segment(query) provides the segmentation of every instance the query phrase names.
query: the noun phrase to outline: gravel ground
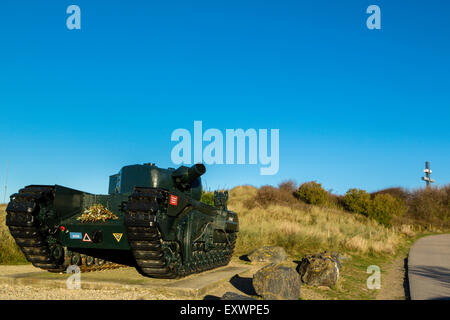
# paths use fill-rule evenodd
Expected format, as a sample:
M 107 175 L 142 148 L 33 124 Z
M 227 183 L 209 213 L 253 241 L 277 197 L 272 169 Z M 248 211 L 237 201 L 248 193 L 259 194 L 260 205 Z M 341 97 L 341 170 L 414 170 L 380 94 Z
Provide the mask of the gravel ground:
M 57 300 L 170 300 L 179 299 L 179 297 L 160 293 L 154 290 L 140 289 L 104 289 L 100 290 L 90 289 L 68 290 L 70 289 L 57 288 L 35 287 L 24 285 L 16 285 L 0 284 L 0 299 L 3 300 Z
M 179 294 L 164 286 L 165 281 L 160 279 L 154 279 L 162 282 L 160 286 L 145 287 L 145 283 L 140 280 L 149 280 L 138 274 L 134 268 L 123 268 L 111 270 L 106 270 L 82 274 L 81 279 L 82 289 L 67 289 L 64 280 L 67 278 L 63 275 L 48 273 L 36 268 L 31 265 L 2 265 L 0 268 L 0 300 L 19 300 L 23 299 L 30 300 L 170 300 L 203 299 L 203 296 L 187 296 Z M 220 297 L 227 291 L 241 292 L 228 282 L 224 286 L 220 285 L 211 290 L 213 295 Z M 48 281 L 53 278 L 57 282 Z M 15 281 L 19 279 L 24 281 Z M 86 281 L 85 285 L 82 281 Z M 206 295 L 210 295 L 209 291 Z
M 255 297 L 255 293 L 252 285 L 252 275 L 264 265 L 258 265 L 250 265 L 250 270 L 238 276 L 233 277 L 231 281 L 225 282 L 210 290 L 204 296 L 196 297 L 189 297 L 177 295 L 174 293 L 166 291 L 162 288 L 122 287 L 117 288 L 113 287 L 109 287 L 92 289 L 87 288 L 70 290 L 65 287 L 55 286 L 51 287 L 47 283 L 39 285 L 20 283 L 0 283 L 0 300 L 174 300 L 197 299 L 219 299 L 226 292 L 232 292 Z M 23 265 L 21 266 L 1 266 L 1 275 L 4 276 L 22 274 L 31 274 L 36 273 L 36 275 L 42 277 L 42 271 L 29 265 Z M 108 278 L 117 273 L 129 277 L 132 281 L 135 276 L 132 268 L 126 269 L 110 270 L 89 274 L 98 278 Z M 302 290 L 302 299 L 316 299 L 320 300 L 325 299 L 321 295 L 310 289 L 305 286 Z
M 405 286 L 404 288 L 405 269 L 404 265 L 405 257 L 400 257 L 391 263 L 387 265 L 383 266 L 384 272 L 381 277 L 381 288 L 378 293 L 376 297 L 377 300 L 406 300 Z

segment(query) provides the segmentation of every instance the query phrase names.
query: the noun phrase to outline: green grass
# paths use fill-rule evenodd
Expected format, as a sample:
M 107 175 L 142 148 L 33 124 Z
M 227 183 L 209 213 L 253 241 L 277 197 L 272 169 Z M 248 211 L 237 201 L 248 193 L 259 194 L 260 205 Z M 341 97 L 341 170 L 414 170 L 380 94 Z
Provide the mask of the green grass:
M 366 284 L 367 278 L 371 275 L 366 273 L 367 267 L 371 265 L 379 266 L 381 271 L 381 286 L 386 285 L 384 278 L 386 274 L 386 267 L 398 259 L 406 259 L 410 248 L 415 241 L 422 237 L 435 234 L 436 233 L 425 233 L 410 237 L 404 238 L 402 242 L 397 246 L 395 255 L 381 254 L 359 254 L 353 255 L 351 260 L 343 261 L 343 266 L 338 283 L 335 287 L 325 291 L 320 288 L 308 286 L 306 288 L 328 300 L 374 300 L 379 292 L 379 290 L 369 290 Z M 406 276 L 403 273 L 402 277 Z

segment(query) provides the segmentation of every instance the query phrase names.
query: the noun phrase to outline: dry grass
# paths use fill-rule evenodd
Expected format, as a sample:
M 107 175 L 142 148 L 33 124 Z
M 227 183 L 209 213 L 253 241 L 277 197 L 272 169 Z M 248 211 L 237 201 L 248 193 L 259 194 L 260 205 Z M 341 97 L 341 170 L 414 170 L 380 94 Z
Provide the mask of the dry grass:
M 415 231 L 411 225 L 402 224 L 401 226 L 397 228 L 398 232 L 405 235 L 409 237 L 413 237 L 416 236 L 417 232 Z
M 6 211 L 4 211 L 6 206 L 4 205 L 0 205 L 0 264 L 14 264 L 25 263 L 27 262 L 24 256 L 19 248 L 10 234 L 8 229 L 5 224 Z
M 240 186 L 229 191 L 230 194 L 228 208 L 239 213 L 240 229 L 236 250 L 238 254 L 245 254 L 254 249 L 263 245 L 281 245 L 292 255 L 298 255 L 323 250 L 336 250 L 361 254 L 378 253 L 383 254 L 394 254 L 397 246 L 401 241 L 402 235 L 396 229 L 384 227 L 363 216 L 349 213 L 335 209 L 313 206 L 287 201 L 284 196 L 280 196 L 280 200 L 271 204 L 266 201 L 261 205 L 260 197 L 268 191 L 263 187 L 263 192 L 251 186 Z

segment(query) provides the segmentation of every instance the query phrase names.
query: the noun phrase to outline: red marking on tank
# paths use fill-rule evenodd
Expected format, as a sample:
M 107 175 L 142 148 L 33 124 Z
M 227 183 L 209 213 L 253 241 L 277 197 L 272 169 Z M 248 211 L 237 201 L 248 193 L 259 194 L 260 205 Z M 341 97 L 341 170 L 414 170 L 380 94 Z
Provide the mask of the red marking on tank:
M 178 201 L 178 197 L 174 195 L 170 195 L 170 199 L 169 203 L 172 205 L 177 206 Z

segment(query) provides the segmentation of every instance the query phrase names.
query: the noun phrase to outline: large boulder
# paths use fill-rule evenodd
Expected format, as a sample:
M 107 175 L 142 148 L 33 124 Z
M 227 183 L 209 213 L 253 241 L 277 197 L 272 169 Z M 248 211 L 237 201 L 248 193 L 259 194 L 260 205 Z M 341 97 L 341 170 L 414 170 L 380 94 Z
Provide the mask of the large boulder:
M 339 255 L 328 252 L 318 254 L 310 255 L 306 255 L 301 261 L 297 268 L 297 270 L 301 277 L 302 282 L 308 285 L 317 286 L 326 286 L 331 287 L 335 286 L 339 277 L 339 273 L 342 267 L 339 259 Z
M 278 263 L 283 261 L 287 259 L 287 255 L 285 251 L 282 247 L 272 246 L 264 246 L 260 248 L 253 251 L 249 254 L 248 253 L 247 258 L 252 262 L 263 262 Z
M 342 268 L 342 261 L 349 260 L 352 258 L 342 253 L 331 251 L 326 251 L 319 254 L 317 255 L 320 257 L 324 259 L 328 259 L 326 258 L 333 260 L 337 265 L 339 269 L 339 272 Z
M 270 300 L 297 300 L 300 298 L 301 280 L 299 275 L 295 270 L 295 269 L 277 264 L 271 263 L 254 274 L 253 279 L 253 285 L 256 293 L 265 299 Z

